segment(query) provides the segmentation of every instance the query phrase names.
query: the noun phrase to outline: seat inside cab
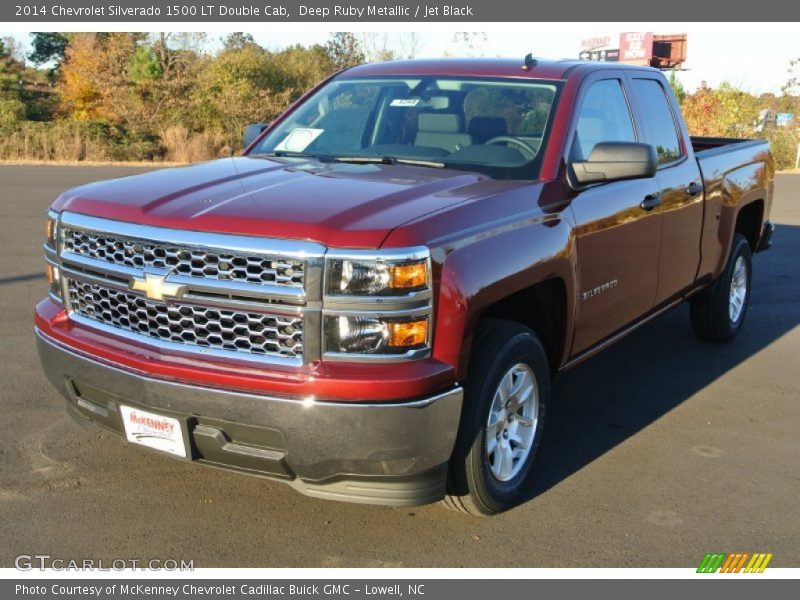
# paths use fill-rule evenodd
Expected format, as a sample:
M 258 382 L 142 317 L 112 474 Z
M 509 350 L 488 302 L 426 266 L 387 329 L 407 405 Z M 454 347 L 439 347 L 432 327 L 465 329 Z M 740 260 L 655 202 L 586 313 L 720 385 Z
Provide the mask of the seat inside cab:
M 472 136 L 464 131 L 463 120 L 460 115 L 453 113 L 421 113 L 418 117 L 418 125 L 414 145 L 419 146 L 440 148 L 451 153 L 473 144 Z

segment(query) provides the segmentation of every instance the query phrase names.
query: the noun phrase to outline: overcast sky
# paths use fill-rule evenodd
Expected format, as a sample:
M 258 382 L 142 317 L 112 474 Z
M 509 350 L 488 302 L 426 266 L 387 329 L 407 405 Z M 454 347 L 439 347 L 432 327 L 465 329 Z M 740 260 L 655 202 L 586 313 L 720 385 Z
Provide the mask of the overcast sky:
M 517 23 L 500 29 L 494 24 L 485 31 L 486 40 L 480 42 L 472 52 L 465 45 L 453 42 L 454 31 L 448 31 L 441 25 L 422 27 L 427 30 L 418 33 L 417 57 L 439 57 L 447 52 L 453 55 L 464 55 L 471 52 L 476 55 L 522 57 L 528 52 L 544 58 L 576 58 L 579 51 L 581 38 L 610 35 L 615 39 L 621 31 L 652 31 L 657 34 L 688 32 L 688 59 L 680 76 L 688 91 L 694 91 L 704 79 L 713 87 L 726 80 L 755 93 L 768 92 L 779 93 L 788 76 L 789 60 L 800 57 L 800 24 L 621 24 L 617 23 L 571 24 Z M 288 45 L 322 43 L 328 39 L 330 24 L 288 24 L 279 30 L 270 30 L 268 23 L 257 27 L 249 26 L 257 42 L 268 48 L 277 49 Z M 5 25 L 6 32 L 0 32 L 0 36 L 11 35 L 21 42 L 27 43 L 29 25 Z M 397 50 L 402 34 L 408 25 L 392 26 L 396 33 L 375 33 L 378 37 L 386 36 L 389 46 Z M 210 42 L 217 44 L 232 25 L 208 24 Z M 103 28 L 103 24 L 86 25 L 86 27 Z M 187 24 L 181 30 L 191 30 L 191 24 Z

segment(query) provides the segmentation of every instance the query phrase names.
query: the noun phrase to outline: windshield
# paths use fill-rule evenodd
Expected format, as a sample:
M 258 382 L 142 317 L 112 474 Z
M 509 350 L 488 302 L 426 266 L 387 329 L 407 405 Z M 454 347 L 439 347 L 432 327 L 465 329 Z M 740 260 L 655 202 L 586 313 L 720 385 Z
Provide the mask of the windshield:
M 560 83 L 549 81 L 436 77 L 396 78 L 337 78 L 320 89 L 263 138 L 249 154 L 277 156 L 308 156 L 331 160 L 418 164 L 422 166 L 454 168 L 482 172 L 494 178 L 509 179 L 535 179 Z

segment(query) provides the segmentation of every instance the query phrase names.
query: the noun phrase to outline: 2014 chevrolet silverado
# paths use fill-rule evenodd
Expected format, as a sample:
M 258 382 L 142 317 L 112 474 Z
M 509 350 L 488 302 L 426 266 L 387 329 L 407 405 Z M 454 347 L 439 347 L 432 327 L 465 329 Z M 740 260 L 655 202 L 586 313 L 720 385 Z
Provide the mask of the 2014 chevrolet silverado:
M 81 186 L 59 196 L 48 213 L 45 249 L 51 292 L 35 309 L 36 335 L 43 367 L 75 418 L 176 457 L 286 481 L 307 495 L 351 501 L 411 505 L 444 499 L 451 507 L 476 514 L 494 514 L 520 502 L 541 438 L 554 377 L 682 301 L 690 301 L 692 327 L 703 341 L 727 342 L 740 331 L 748 308 L 753 254 L 770 246 L 773 163 L 767 142 L 690 137 L 663 74 L 649 68 L 572 61 L 546 62 L 527 57 L 523 65 L 513 60 L 445 60 L 393 62 L 348 68 L 318 85 L 270 125 L 247 128 L 244 155 Z

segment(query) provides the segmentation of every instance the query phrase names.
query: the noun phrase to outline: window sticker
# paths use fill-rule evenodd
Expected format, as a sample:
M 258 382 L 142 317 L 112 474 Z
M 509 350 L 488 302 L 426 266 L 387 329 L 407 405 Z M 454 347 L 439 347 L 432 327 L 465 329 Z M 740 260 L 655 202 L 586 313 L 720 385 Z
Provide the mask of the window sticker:
M 420 101 L 420 98 L 408 98 L 406 99 L 395 99 L 391 101 L 390 106 L 395 107 L 414 107 L 418 105 Z
M 324 132 L 324 129 L 308 128 L 297 128 L 292 131 L 275 147 L 274 151 L 302 152 L 317 138 Z

